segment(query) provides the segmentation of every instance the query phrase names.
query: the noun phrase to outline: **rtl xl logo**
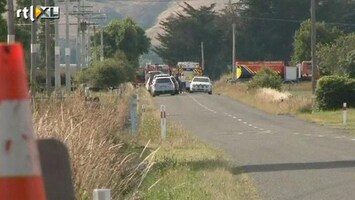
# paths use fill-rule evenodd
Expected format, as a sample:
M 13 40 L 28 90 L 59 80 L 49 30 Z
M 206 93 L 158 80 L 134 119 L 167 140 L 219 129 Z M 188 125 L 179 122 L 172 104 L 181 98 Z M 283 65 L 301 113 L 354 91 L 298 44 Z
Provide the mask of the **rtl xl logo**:
M 29 20 L 34 21 L 41 18 L 42 19 L 59 19 L 60 14 L 60 10 L 59 7 L 45 6 L 39 6 L 33 7 L 35 6 L 31 6 L 28 8 L 26 7 L 22 9 L 18 9 L 16 13 L 17 18 L 21 18 L 22 17 L 27 20 L 27 19 L 31 19 Z

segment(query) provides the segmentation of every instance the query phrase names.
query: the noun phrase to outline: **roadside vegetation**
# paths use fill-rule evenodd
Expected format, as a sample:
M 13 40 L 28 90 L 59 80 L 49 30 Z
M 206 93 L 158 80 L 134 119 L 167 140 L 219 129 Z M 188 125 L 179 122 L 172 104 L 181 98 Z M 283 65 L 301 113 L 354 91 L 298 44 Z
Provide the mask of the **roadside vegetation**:
M 237 199 L 245 199 L 256 200 L 260 199 L 251 179 L 239 168 L 234 166 L 230 159 L 220 150 L 211 147 L 195 138 L 180 125 L 168 121 L 167 137 L 164 141 L 160 139 L 160 113 L 157 109 L 152 98 L 146 90 L 140 90 L 140 105 L 144 104 L 145 112 L 140 109 L 138 113 L 139 118 L 138 133 L 135 137 L 130 134 L 129 109 L 129 100 L 136 90 L 128 83 L 122 92 L 118 93 L 98 92 L 91 95 L 101 97 L 99 102 L 84 100 L 83 91 L 79 91 L 64 99 L 49 98 L 35 98 L 32 104 L 33 108 L 34 130 L 39 138 L 55 138 L 65 143 L 68 148 L 71 159 L 75 197 L 82 200 L 91 199 L 93 189 L 100 188 L 111 188 L 112 199 Z
M 127 85 L 124 90 L 121 97 L 113 94 L 103 93 L 97 94 L 100 98 L 100 102 L 85 101 L 83 96 L 78 93 L 71 95 L 63 100 L 59 100 L 54 98 L 48 99 L 35 99 L 33 106 L 34 130 L 39 138 L 55 138 L 65 143 L 69 151 L 71 160 L 74 186 L 76 199 L 85 200 L 92 199 L 92 195 L 93 189 L 100 188 L 111 188 L 112 199 L 125 199 L 140 188 L 137 187 L 141 181 L 143 176 L 149 169 L 149 157 L 139 157 L 140 153 L 126 150 L 125 146 L 130 145 L 124 139 L 128 133 L 127 129 L 129 108 L 127 107 L 130 95 L 134 92 L 132 86 Z
M 141 103 L 145 105 L 145 112 L 140 115 L 143 120 L 140 125 L 138 135 L 133 141 L 140 147 L 149 142 L 146 154 L 157 151 L 154 155 L 154 164 L 151 168 L 144 181 L 141 189 L 138 195 L 141 199 L 149 199 L 153 200 L 158 199 L 234 199 L 248 199 L 252 200 L 256 199 L 260 199 L 254 186 L 251 179 L 238 168 L 234 167 L 227 156 L 220 150 L 211 147 L 196 139 L 180 125 L 168 121 L 167 137 L 164 141 L 160 139 L 160 112 L 157 110 L 152 98 L 147 91 L 141 90 Z
M 261 87 L 254 89 L 248 88 L 248 82 L 239 82 L 235 84 L 231 84 L 227 81 L 231 78 L 231 75 L 225 75 L 220 80 L 215 83 L 214 88 L 216 94 L 228 96 L 245 104 L 266 112 L 273 114 L 284 115 L 291 115 L 299 117 L 308 121 L 330 126 L 347 129 L 354 133 L 355 133 L 355 115 L 352 113 L 355 111 L 352 107 L 354 94 L 353 87 L 354 80 L 349 78 L 334 76 L 326 76 L 317 81 L 318 83 L 315 96 L 312 95 L 311 81 L 307 81 L 296 83 L 291 83 L 283 84 L 280 91 L 274 89 Z M 343 115 L 342 106 L 343 102 L 347 102 L 350 107 L 348 110 L 348 117 L 347 124 L 343 126 Z

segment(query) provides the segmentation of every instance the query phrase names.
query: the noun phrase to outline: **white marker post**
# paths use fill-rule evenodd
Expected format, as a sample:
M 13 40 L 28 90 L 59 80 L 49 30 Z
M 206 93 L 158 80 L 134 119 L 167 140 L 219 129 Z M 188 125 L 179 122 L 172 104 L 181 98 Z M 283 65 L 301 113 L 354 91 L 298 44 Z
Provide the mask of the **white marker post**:
M 346 125 L 348 116 L 347 105 L 348 104 L 344 102 L 343 105 L 343 125 Z
M 93 200 L 111 200 L 111 198 L 110 189 L 94 189 L 93 196 Z
M 166 109 L 165 105 L 161 105 L 161 138 L 164 139 L 166 138 Z

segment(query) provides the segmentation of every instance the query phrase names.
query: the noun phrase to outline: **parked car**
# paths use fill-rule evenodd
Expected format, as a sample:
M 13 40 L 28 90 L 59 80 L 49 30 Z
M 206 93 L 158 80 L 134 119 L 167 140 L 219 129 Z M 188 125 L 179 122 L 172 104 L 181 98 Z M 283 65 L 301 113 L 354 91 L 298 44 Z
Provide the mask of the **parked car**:
M 175 86 L 175 94 L 179 94 L 179 84 L 175 77 L 174 76 L 170 76 L 170 77 L 173 82 Z
M 167 74 L 156 74 L 155 76 L 154 74 L 153 81 L 155 78 L 162 77 L 168 77 L 171 75 Z
M 153 76 L 149 77 L 147 82 L 145 86 L 148 91 L 150 91 L 150 89 L 151 85 L 155 78 L 160 77 L 169 77 L 169 74 L 156 74 Z
M 163 72 L 161 71 L 149 71 L 148 74 L 147 72 L 145 76 L 147 77 L 145 77 L 147 81 L 149 78 L 153 79 L 155 75 L 159 74 L 163 74 Z
M 153 97 L 157 95 L 164 94 L 168 94 L 175 95 L 175 86 L 171 78 L 169 77 L 158 77 L 154 79 L 151 86 L 150 91 Z
M 209 78 L 210 77 L 199 76 L 195 76 L 192 80 L 190 86 L 190 92 L 205 92 L 209 94 L 212 94 L 212 84 Z
M 162 74 L 164 73 L 161 71 L 149 71 L 145 76 L 146 79 L 145 86 L 148 91 L 150 91 L 150 85 L 151 85 L 155 75 Z

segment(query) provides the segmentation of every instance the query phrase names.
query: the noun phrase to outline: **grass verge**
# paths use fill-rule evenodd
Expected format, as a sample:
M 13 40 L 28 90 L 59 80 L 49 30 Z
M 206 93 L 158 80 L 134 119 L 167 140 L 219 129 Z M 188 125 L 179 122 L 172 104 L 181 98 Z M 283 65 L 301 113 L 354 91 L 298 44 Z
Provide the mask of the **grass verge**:
M 221 151 L 213 148 L 201 142 L 192 136 L 185 130 L 181 126 L 168 122 L 167 137 L 164 141 L 160 139 L 160 114 L 154 105 L 152 97 L 142 88 L 140 102 L 145 105 L 145 112 L 141 114 L 141 122 L 138 135 L 133 141 L 142 146 L 148 142 L 147 154 L 153 151 L 155 152 L 153 160 L 154 164 L 145 178 L 139 193 L 137 196 L 142 199 L 202 199 L 206 200 L 223 199 L 231 199 L 236 200 L 241 199 L 255 200 L 260 198 L 250 178 L 239 169 L 232 166 L 227 156 Z
M 312 97 L 311 82 L 304 82 L 293 84 L 284 84 L 282 88 L 283 94 L 290 93 L 290 97 L 285 99 L 275 98 L 276 94 L 270 95 L 261 95 L 265 89 L 261 90 L 248 90 L 246 83 L 239 83 L 232 85 L 226 82 L 224 77 L 214 85 L 215 93 L 226 96 L 263 111 L 274 114 L 287 114 L 296 116 L 307 121 L 343 129 L 349 130 L 350 133 L 355 134 L 355 115 L 352 114 L 355 110 L 350 108 L 348 111 L 348 117 L 347 124 L 343 125 L 342 117 L 343 113 L 341 109 L 332 111 L 320 111 L 312 112 Z
M 71 159 L 75 197 L 81 200 L 92 199 L 92 195 L 93 189 L 100 188 L 107 188 L 111 189 L 112 199 L 127 199 L 138 189 L 141 181 L 150 167 L 149 157 L 140 157 L 138 153 L 126 150 L 125 146 L 130 145 L 129 143 L 125 143 L 124 139 L 127 134 L 126 127 L 128 123 L 128 101 L 130 96 L 134 91 L 131 85 L 127 85 L 124 96 L 119 97 L 107 93 L 100 95 L 100 102 L 90 102 L 84 100 L 84 97 L 78 94 L 73 94 L 61 100 L 55 98 L 43 99 L 39 99 L 33 102 L 34 112 L 33 116 L 34 120 L 34 132 L 41 138 L 55 138 L 63 142 L 67 146 Z

